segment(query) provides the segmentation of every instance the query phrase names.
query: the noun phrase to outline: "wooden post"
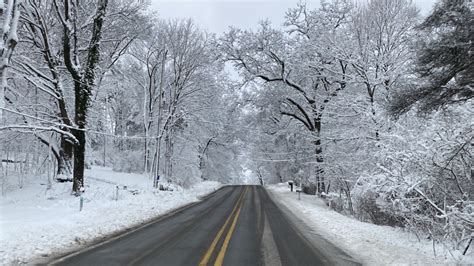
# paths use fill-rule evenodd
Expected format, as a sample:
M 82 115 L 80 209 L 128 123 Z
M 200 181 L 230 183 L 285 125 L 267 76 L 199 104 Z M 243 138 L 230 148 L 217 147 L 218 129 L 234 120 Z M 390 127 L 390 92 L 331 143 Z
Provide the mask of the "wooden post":
M 106 154 L 107 138 L 105 134 L 104 137 L 104 141 L 103 156 L 103 167 L 107 166 L 106 165 Z

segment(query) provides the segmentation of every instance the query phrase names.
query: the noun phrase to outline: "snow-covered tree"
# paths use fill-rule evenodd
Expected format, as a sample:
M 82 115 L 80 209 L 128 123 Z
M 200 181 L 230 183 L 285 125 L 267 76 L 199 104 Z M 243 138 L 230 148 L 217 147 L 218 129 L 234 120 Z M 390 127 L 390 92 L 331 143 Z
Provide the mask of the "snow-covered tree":
M 3 114 L 5 106 L 5 93 L 7 85 L 8 71 L 9 63 L 16 45 L 18 42 L 18 36 L 17 32 L 18 26 L 18 22 L 20 14 L 19 6 L 20 0 L 10 0 L 6 1 L 0 1 L 0 26 L 2 27 L 0 45 L 0 56 L 1 54 L 0 73 L 1 82 L 0 89 L 0 124 L 3 123 Z
M 423 37 L 419 43 L 416 67 L 416 73 L 422 82 L 399 92 L 392 105 L 392 112 L 398 114 L 406 112 L 416 104 L 421 112 L 429 112 L 450 104 L 463 103 L 470 101 L 473 97 L 474 77 L 474 57 L 473 52 L 474 30 L 474 23 L 473 4 L 463 0 L 449 1 L 438 1 L 432 13 L 418 27 Z

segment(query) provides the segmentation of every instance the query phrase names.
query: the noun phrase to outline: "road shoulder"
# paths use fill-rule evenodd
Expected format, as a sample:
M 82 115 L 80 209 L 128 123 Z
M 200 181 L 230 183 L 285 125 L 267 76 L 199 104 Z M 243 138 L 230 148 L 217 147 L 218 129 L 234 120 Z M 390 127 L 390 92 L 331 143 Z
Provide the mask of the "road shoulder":
M 55 190 L 46 196 L 32 193 L 30 197 L 26 198 L 24 193 L 12 193 L 0 202 L 0 208 L 2 212 L 0 219 L 0 240 L 2 244 L 0 248 L 0 265 L 43 264 L 48 262 L 53 258 L 76 252 L 92 245 L 96 245 L 112 238 L 120 237 L 131 232 L 148 225 L 200 202 L 205 198 L 209 197 L 222 186 L 215 182 L 210 182 L 188 189 L 179 188 L 172 191 L 159 191 L 148 187 L 148 178 L 133 174 L 116 173 L 107 169 L 99 172 L 101 178 L 115 182 L 120 182 L 119 199 L 115 198 L 116 185 L 90 178 L 88 184 L 95 183 L 86 192 L 84 196 L 84 210 L 79 211 L 79 198 L 70 196 L 70 188 L 62 184 L 55 184 Z M 22 210 L 24 215 L 19 216 L 15 210 Z M 39 190 L 32 185 L 25 189 Z M 121 188 L 127 184 L 127 191 Z
M 278 193 L 271 189 L 267 189 L 269 197 L 274 201 L 290 222 L 306 240 L 310 242 L 314 249 L 323 254 L 326 259 L 333 265 L 361 265 L 357 260 L 355 255 L 346 252 L 326 239 L 319 231 L 312 227 L 310 222 L 305 219 L 301 214 L 294 210 L 291 205 L 287 204 L 287 199 L 283 200 Z
M 282 184 L 266 186 L 267 190 L 276 203 L 293 216 L 296 223 L 312 242 L 318 242 L 318 239 L 324 239 L 328 242 L 332 243 L 341 249 L 347 254 L 356 259 L 365 265 L 391 265 L 395 264 L 400 265 L 441 265 L 459 263 L 444 255 L 438 253 L 438 257 L 434 257 L 430 243 L 427 241 L 418 241 L 414 235 L 396 228 L 385 226 L 380 226 L 362 222 L 350 217 L 345 216 L 329 209 L 322 201 L 314 196 L 308 195 L 301 195 L 301 201 L 295 192 L 291 193 L 286 185 Z

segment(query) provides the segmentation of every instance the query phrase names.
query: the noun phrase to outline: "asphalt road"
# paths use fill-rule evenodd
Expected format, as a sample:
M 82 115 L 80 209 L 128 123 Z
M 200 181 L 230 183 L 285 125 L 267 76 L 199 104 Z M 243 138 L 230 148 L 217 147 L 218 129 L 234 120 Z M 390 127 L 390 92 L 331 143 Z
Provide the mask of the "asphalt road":
M 290 211 L 276 205 L 267 192 L 261 186 L 227 186 L 219 190 L 199 203 L 180 210 L 166 218 L 162 218 L 136 231 L 55 260 L 49 263 L 56 265 L 247 265 L 358 265 L 349 256 L 323 239 L 305 236 L 306 231 L 292 215 Z

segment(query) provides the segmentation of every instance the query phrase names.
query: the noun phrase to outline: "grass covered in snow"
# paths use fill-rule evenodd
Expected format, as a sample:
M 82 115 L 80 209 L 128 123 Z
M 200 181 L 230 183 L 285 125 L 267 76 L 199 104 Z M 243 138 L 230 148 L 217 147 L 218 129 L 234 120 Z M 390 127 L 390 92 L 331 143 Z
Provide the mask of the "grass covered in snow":
M 91 170 L 86 171 L 86 190 L 84 194 L 83 211 L 79 211 L 79 197 L 71 196 L 72 183 L 54 183 L 51 190 L 46 190 L 46 179 L 33 177 L 26 180 L 23 188 L 10 189 L 4 197 L 0 197 L 0 265 L 26 263 L 38 257 L 78 247 L 94 240 L 139 224 L 177 208 L 192 202 L 198 201 L 200 197 L 210 193 L 220 186 L 217 182 L 206 182 L 200 183 L 189 189 L 173 186 L 174 191 L 159 191 L 152 188 L 152 181 L 141 175 L 120 173 L 114 172 L 107 168 L 96 167 Z M 120 187 L 117 199 L 116 195 L 116 185 Z M 123 186 L 128 187 L 124 191 Z
M 425 239 L 418 240 L 415 235 L 397 228 L 366 223 L 330 210 L 322 200 L 314 196 L 302 194 L 299 201 L 296 192 L 289 192 L 289 186 L 285 183 L 274 185 L 270 185 L 266 187 L 272 194 L 274 199 L 288 208 L 308 225 L 313 230 L 328 240 L 344 250 L 354 258 L 366 265 L 433 265 L 456 264 L 474 264 L 474 253 L 471 249 L 466 256 L 462 256 L 459 252 L 452 255 L 439 244 L 435 246 L 437 256 L 434 255 L 432 241 Z

